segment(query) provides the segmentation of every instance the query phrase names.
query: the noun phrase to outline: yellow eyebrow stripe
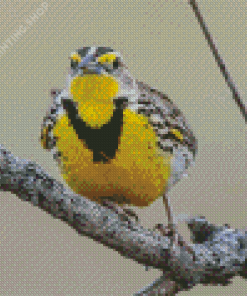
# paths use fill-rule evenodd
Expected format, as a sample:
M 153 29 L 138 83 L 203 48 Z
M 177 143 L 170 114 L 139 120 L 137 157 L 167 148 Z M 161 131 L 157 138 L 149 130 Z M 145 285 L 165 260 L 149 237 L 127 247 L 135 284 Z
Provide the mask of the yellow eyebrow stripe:
M 81 62 L 81 58 L 80 55 L 76 54 L 78 53 L 73 53 L 70 57 L 70 59 L 76 62 L 80 63 Z
M 98 58 L 98 62 L 101 63 L 112 63 L 114 60 L 115 62 L 116 56 L 114 53 L 108 53 L 110 54 L 105 54 Z

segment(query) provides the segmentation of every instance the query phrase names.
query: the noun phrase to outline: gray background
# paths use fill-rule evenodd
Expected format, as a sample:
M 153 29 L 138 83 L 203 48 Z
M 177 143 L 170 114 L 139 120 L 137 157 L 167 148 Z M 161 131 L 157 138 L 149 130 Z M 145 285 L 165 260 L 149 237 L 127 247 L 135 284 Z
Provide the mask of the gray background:
M 63 181 L 52 155 L 41 148 L 39 141 L 41 122 L 51 102 L 49 94 L 51 88 L 63 88 L 69 65 L 68 57 L 71 51 L 81 46 L 100 45 L 110 46 L 120 51 L 134 77 L 166 93 L 184 112 L 199 141 L 199 151 L 195 166 L 189 170 L 189 176 L 178 183 L 170 193 L 171 203 L 176 214 L 205 215 L 209 221 L 218 224 L 229 223 L 232 227 L 241 228 L 246 227 L 246 125 L 218 69 L 192 11 L 186 1 L 136 1 L 101 1 L 53 1 L 47 1 L 48 7 L 17 41 L 12 44 L 0 57 L 1 86 L 0 91 L 1 104 L 0 115 L 1 125 L 0 142 L 16 156 L 37 162 L 54 177 Z M 55 219 L 36 207 L 21 201 L 14 195 L 0 191 L 1 258 L 0 277 L 0 295 L 131 295 L 158 277 L 162 272 L 155 270 L 145 271 L 143 267 L 88 238 L 79 235 L 64 223 Z M 200 0 L 199 6 L 244 99 L 246 97 L 246 4 L 244 0 Z M 42 1 L 22 1 L 1 2 L 0 10 L 1 28 L 1 45 L 33 15 L 41 5 Z M 243 279 L 236 277 L 230 287 L 210 287 L 198 286 L 182 295 L 217 295 L 226 294 L 245 295 L 247 286 Z M 151 227 L 157 223 L 167 223 L 161 198 L 148 208 L 135 209 L 144 227 Z M 188 232 L 183 224 L 179 224 L 181 232 L 188 240 Z

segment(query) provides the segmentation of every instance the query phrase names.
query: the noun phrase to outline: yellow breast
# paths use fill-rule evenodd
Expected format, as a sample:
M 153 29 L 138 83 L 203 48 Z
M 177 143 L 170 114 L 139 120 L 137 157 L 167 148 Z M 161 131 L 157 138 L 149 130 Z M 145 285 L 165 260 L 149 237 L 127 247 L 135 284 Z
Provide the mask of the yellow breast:
M 123 122 L 121 134 L 115 156 L 106 163 L 93 161 L 93 151 L 89 149 L 84 141 L 79 139 L 73 127 L 70 123 L 67 115 L 63 115 L 57 122 L 53 130 L 53 134 L 57 137 L 56 145 L 61 154 L 63 176 L 70 187 L 77 193 L 96 201 L 100 201 L 100 197 L 110 196 L 115 198 L 116 202 L 120 202 L 142 207 L 150 204 L 163 193 L 170 174 L 170 157 L 158 154 L 157 137 L 154 132 L 146 117 L 136 113 L 126 108 L 123 112 Z M 73 98 L 78 104 L 78 112 L 81 118 L 93 127 L 100 128 L 103 124 L 107 124 L 112 116 L 114 107 L 112 99 L 118 90 L 117 83 L 112 78 L 108 78 L 101 77 L 97 80 L 93 79 L 93 74 L 86 78 L 91 80 L 88 86 L 88 80 L 81 79 L 72 82 L 71 91 Z M 91 86 L 91 96 L 89 89 Z

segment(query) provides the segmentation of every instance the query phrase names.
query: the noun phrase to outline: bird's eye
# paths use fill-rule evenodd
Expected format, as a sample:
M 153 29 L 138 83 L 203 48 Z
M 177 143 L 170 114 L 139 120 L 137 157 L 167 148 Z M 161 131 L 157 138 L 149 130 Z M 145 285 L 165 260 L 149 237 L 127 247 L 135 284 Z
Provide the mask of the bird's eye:
M 113 69 L 117 69 L 119 66 L 119 60 L 117 57 L 113 62 Z
M 81 57 L 76 53 L 72 53 L 70 57 L 71 61 L 71 68 L 75 69 L 78 65 L 81 60 Z
M 78 62 L 74 60 L 71 59 L 71 67 L 72 69 L 76 69 L 78 65 Z
M 107 69 L 111 70 L 113 69 L 117 69 L 119 66 L 119 60 L 115 53 L 108 53 L 103 55 L 98 58 L 98 63 Z

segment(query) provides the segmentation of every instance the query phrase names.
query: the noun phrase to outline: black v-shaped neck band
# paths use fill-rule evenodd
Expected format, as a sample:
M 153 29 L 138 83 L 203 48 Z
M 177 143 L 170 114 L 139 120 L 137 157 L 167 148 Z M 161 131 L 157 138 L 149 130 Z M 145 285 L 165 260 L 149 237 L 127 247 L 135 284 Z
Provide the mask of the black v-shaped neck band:
M 106 163 L 115 157 L 117 151 L 120 143 L 123 123 L 123 114 L 126 102 L 129 100 L 125 97 L 120 97 L 122 98 L 115 99 L 114 103 L 116 107 L 113 112 L 113 114 L 109 122 L 105 124 L 99 128 L 93 128 L 90 126 L 79 116 L 78 111 L 73 101 L 68 99 L 65 99 L 62 101 L 63 107 L 66 111 L 69 121 L 69 123 L 73 128 L 77 135 L 79 140 L 83 141 L 84 145 L 93 152 L 93 162 L 101 162 Z

